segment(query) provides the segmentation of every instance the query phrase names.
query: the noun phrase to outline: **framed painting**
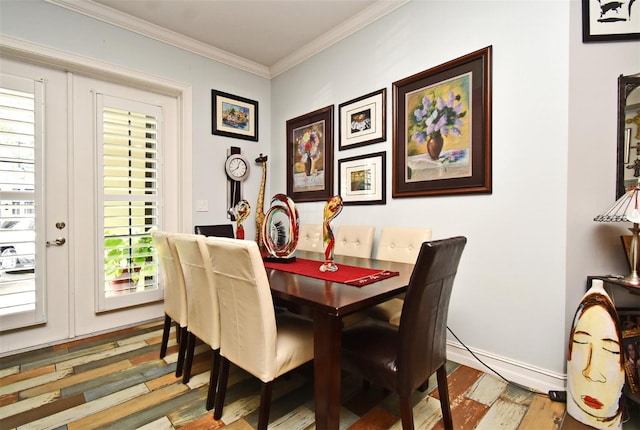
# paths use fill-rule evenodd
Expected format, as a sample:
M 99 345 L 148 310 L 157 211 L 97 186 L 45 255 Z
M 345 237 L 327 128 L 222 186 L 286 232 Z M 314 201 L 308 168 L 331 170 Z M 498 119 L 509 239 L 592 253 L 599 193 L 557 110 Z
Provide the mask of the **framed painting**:
M 632 393 L 636 393 L 640 392 L 640 309 L 636 308 L 618 308 L 618 314 L 620 321 L 620 325 L 622 336 L 623 349 L 625 357 L 625 372 L 627 383 L 627 389 Z
M 334 106 L 332 105 L 286 121 L 287 143 L 287 195 L 296 202 L 325 201 L 333 195 L 333 128 Z
M 491 193 L 491 46 L 477 51 L 393 83 L 393 124 L 392 197 L 407 197 L 472 193 Z
M 583 42 L 593 42 L 635 40 L 640 40 L 640 4 L 634 4 L 636 0 L 622 0 L 618 1 L 598 0 L 582 0 Z
M 212 134 L 217 135 L 254 141 L 258 141 L 258 102 L 252 100 L 216 90 L 212 90 Z
M 343 200 L 344 205 L 386 204 L 386 151 L 381 152 L 347 158 L 339 160 L 339 193 Z
M 382 89 L 346 102 L 339 105 L 339 149 L 342 150 L 384 141 L 386 140 L 386 88 Z

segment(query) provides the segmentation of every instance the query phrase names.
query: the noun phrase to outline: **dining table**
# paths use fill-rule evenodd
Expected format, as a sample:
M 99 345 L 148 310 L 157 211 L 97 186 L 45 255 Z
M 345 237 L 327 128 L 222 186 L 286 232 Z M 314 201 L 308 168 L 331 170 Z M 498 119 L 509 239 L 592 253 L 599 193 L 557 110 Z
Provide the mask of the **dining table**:
M 352 315 L 404 293 L 407 289 L 414 265 L 410 264 L 372 259 L 336 255 L 334 260 L 340 270 L 341 265 L 346 272 L 346 266 L 379 270 L 398 273 L 365 285 L 352 285 L 320 278 L 319 269 L 325 254 L 306 251 L 296 251 L 294 255 L 296 259 L 317 260 L 317 270 L 315 264 L 307 264 L 308 268 L 305 273 L 293 273 L 287 268 L 287 264 L 265 264 L 274 301 L 301 310 L 313 318 L 314 344 L 314 391 L 316 428 L 320 430 L 337 430 L 339 426 L 341 395 L 341 335 L 344 317 Z

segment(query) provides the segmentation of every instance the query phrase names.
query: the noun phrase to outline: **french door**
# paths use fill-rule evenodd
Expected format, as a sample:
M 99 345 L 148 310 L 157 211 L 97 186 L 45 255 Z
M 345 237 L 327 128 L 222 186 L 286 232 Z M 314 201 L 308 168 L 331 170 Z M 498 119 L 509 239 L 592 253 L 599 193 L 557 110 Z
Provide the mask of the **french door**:
M 185 166 L 184 153 L 190 156 L 190 147 L 185 150 L 178 132 L 179 97 L 145 90 L 3 57 L 0 88 L 7 87 L 7 98 L 0 93 L 0 118 L 9 117 L 15 130 L 4 129 L 0 121 L 0 355 L 62 341 L 160 317 L 163 311 L 162 290 L 146 284 L 142 290 L 114 297 L 105 294 L 105 219 L 114 213 L 107 210 L 104 187 L 107 173 L 104 164 L 105 150 L 114 141 L 107 141 L 102 121 L 115 112 L 121 117 L 132 116 L 152 106 L 154 126 L 153 139 L 160 135 L 168 144 L 160 150 L 157 142 L 145 152 L 159 154 L 152 167 L 148 160 L 140 170 L 146 171 L 144 183 L 153 183 L 153 190 L 162 190 L 162 196 L 155 196 L 152 218 L 145 210 L 143 220 L 153 219 L 154 226 L 179 232 L 187 220 L 183 219 L 182 173 Z M 3 109 L 2 100 L 24 100 L 24 107 Z M 143 205 L 145 200 L 131 195 L 129 206 Z M 18 129 L 22 121 L 32 131 L 30 137 Z M 15 252 L 2 253 L 3 247 L 14 244 Z M 18 252 L 18 243 L 31 247 Z M 174 203 L 165 206 L 162 199 L 168 199 Z M 11 228 L 24 225 L 26 220 L 29 228 Z M 159 177 L 158 172 L 172 180 Z

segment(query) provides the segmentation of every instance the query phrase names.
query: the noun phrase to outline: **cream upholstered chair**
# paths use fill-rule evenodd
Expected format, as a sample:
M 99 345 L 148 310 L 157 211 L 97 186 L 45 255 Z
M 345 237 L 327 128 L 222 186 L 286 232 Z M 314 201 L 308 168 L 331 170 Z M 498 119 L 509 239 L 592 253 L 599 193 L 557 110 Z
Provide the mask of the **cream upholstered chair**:
M 415 264 L 423 242 L 431 240 L 432 232 L 431 228 L 393 227 L 382 227 L 381 234 L 376 253 L 376 259 L 381 260 L 394 261 Z M 403 298 L 394 298 L 363 311 L 367 316 L 397 325 L 399 324 L 403 303 Z
M 324 251 L 323 238 L 323 228 L 321 224 L 301 224 L 299 227 L 299 235 L 297 249 L 303 251 L 322 252 Z
M 172 319 L 175 323 L 177 330 L 176 337 L 179 343 L 179 350 L 175 373 L 176 377 L 182 376 L 187 342 L 187 330 L 188 320 L 186 290 L 182 270 L 176 248 L 171 234 L 163 231 L 154 231 L 151 236 L 159 256 L 159 263 L 164 289 L 164 312 L 165 316 L 162 340 L 160 350 L 160 358 L 165 358 Z
M 350 225 L 342 225 L 338 227 L 335 242 L 334 254 L 339 255 L 352 256 L 356 257 L 371 258 L 375 228 L 372 226 Z
M 257 377 L 262 383 L 258 429 L 267 429 L 271 399 L 272 383 L 279 376 L 313 359 L 314 354 L 313 329 L 311 321 L 287 312 L 278 313 L 276 318 L 268 277 L 257 244 L 252 241 L 212 238 L 207 238 L 206 243 L 212 263 L 214 280 L 219 295 L 221 323 L 221 349 L 222 363 L 214 414 L 215 419 L 221 419 L 225 396 L 230 362 Z
M 210 346 L 213 352 L 211 367 L 210 382 L 206 405 L 207 411 L 213 408 L 220 364 L 220 312 L 218 298 L 212 275 L 211 263 L 205 243 L 205 236 L 192 234 L 180 234 L 173 237 L 184 276 L 187 293 L 187 300 L 189 321 L 188 328 L 188 338 L 183 383 L 189 382 L 194 353 L 196 338 Z

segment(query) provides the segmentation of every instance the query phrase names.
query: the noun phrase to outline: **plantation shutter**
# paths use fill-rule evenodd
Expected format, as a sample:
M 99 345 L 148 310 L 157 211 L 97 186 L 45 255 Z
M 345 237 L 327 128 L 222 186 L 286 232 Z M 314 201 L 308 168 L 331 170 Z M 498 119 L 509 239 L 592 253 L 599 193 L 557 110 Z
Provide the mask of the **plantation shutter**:
M 43 250 L 37 248 L 35 240 L 36 222 L 41 223 L 40 211 L 36 211 L 36 178 L 42 177 L 42 172 L 36 172 L 36 157 L 41 155 L 42 141 L 44 88 L 43 82 L 4 74 L 0 74 L 0 326 L 5 330 L 45 322 L 44 283 L 41 277 L 36 277 L 36 254 L 39 261 L 43 255 Z
M 102 216 L 98 223 L 101 236 L 99 243 L 103 243 L 103 251 L 99 257 L 99 267 L 103 267 L 97 310 L 102 311 L 161 300 L 163 293 L 158 282 L 157 256 L 151 240 L 151 232 L 158 228 L 162 194 L 159 181 L 161 121 L 161 107 L 99 94 L 97 98 L 98 130 L 98 193 L 102 198 Z

